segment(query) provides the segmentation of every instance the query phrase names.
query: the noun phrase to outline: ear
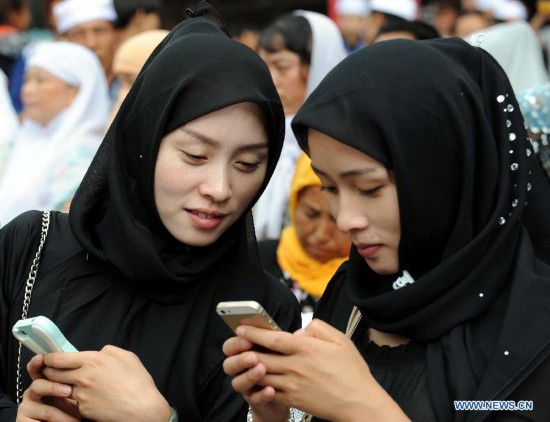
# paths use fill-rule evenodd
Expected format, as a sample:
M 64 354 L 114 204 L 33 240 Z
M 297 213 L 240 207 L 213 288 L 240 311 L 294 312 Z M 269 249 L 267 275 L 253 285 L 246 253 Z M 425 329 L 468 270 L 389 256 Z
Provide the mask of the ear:
M 300 72 L 303 79 L 307 84 L 307 81 L 309 77 L 310 66 L 309 64 L 301 63 L 300 68 Z
M 145 10 L 139 9 L 134 13 L 134 14 L 129 24 L 139 30 L 141 30 L 145 20 L 146 14 Z

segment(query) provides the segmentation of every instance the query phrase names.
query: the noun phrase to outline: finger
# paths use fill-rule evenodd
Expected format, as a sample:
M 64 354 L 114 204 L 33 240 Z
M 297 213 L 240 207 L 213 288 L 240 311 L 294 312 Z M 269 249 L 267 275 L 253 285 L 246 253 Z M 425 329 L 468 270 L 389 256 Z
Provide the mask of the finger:
M 33 357 L 28 363 L 26 367 L 28 373 L 32 380 L 44 378 L 42 371 L 44 364 L 44 355 L 38 354 Z
M 44 355 L 44 365 L 51 368 L 64 369 L 76 369 L 81 367 L 86 355 L 93 352 L 54 352 Z
M 266 366 L 260 363 L 238 376 L 232 379 L 232 386 L 234 390 L 242 394 L 249 395 L 256 391 L 258 383 L 266 373 Z
M 224 372 L 229 376 L 234 377 L 251 368 L 258 364 L 259 360 L 257 354 L 254 352 L 247 352 L 231 357 L 224 360 L 223 365 Z
M 247 401 L 251 407 L 257 407 L 264 406 L 268 404 L 273 400 L 276 395 L 276 392 L 274 388 L 270 386 L 268 386 L 252 393 L 247 396 Z
M 341 344 L 347 340 L 345 334 L 323 321 L 318 319 L 314 319 L 308 326 L 306 326 L 301 334 L 337 344 Z
M 240 325 L 236 330 L 238 336 L 243 338 L 257 345 L 259 345 L 272 351 L 283 354 L 291 354 L 295 352 L 297 345 L 293 334 L 286 332 L 267 329 L 244 325 Z
M 244 352 L 251 349 L 253 345 L 250 341 L 240 337 L 232 337 L 227 340 L 223 343 L 222 349 L 223 353 L 227 356 L 233 356 Z
M 40 401 L 43 397 L 47 396 L 54 397 L 67 398 L 71 396 L 72 392 L 72 386 L 64 384 L 50 381 L 45 379 L 37 379 L 31 383 L 30 387 L 26 390 L 25 394 L 27 394 L 28 398 L 34 401 Z
M 78 370 L 61 369 L 57 369 L 48 367 L 43 368 L 43 373 L 48 380 L 59 383 L 70 385 L 76 384 L 76 374 Z
M 51 406 L 43 403 L 35 402 L 26 402 L 24 399 L 18 408 L 17 415 L 17 421 L 32 422 L 73 422 L 79 421 L 79 419 L 69 415 L 54 406 Z

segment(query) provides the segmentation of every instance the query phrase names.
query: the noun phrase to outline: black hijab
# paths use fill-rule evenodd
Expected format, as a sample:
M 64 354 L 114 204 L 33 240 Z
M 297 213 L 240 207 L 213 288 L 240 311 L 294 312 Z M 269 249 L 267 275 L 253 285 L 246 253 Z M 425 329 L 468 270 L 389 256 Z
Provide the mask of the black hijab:
M 391 281 L 374 273 L 352 247 L 347 278 L 349 296 L 370 326 L 385 332 L 398 333 L 428 343 L 428 377 L 434 406 L 439 420 L 452 420 L 450 403 L 455 399 L 492 399 L 507 394 L 520 380 L 527 369 L 550 343 L 550 282 L 536 272 L 548 273 L 548 268 L 534 259 L 532 247 L 521 220 L 532 190 L 531 169 L 536 165 L 519 107 L 505 73 L 489 54 L 457 38 L 423 41 L 397 40 L 374 44 L 351 55 L 332 71 L 310 96 L 293 121 L 293 129 L 302 148 L 308 149 L 307 129 L 313 128 L 373 157 L 394 171 L 398 194 L 401 224 L 399 255 L 401 269 L 409 272 L 416 281 L 398 290 L 391 289 Z M 473 420 L 481 415 L 475 412 L 458 412 L 455 420 Z M 379 283 L 390 287 L 381 289 Z
M 72 202 L 70 213 L 71 228 L 77 239 L 92 256 L 111 264 L 129 279 L 135 281 L 156 292 L 180 290 L 181 295 L 204 277 L 205 272 L 229 252 L 243 265 L 257 263 L 256 244 L 249 211 L 269 181 L 280 153 L 284 136 L 284 116 L 280 100 L 265 64 L 252 50 L 230 38 L 223 22 L 215 10 L 205 2 L 200 2 L 196 10 L 189 13 L 191 18 L 177 26 L 152 53 L 124 101 L 120 109 Z M 213 111 L 245 101 L 256 103 L 262 110 L 269 139 L 269 150 L 267 174 L 260 190 L 241 218 L 217 241 L 208 247 L 192 248 L 179 244 L 164 227 L 157 212 L 154 200 L 154 170 L 160 143 L 163 136 L 184 124 Z

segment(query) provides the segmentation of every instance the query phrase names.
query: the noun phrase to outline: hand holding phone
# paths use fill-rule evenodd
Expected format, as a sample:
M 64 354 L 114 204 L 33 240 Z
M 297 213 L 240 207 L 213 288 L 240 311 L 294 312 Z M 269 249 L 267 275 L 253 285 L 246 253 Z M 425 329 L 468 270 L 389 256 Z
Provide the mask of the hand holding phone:
M 51 352 L 76 352 L 78 351 L 65 337 L 54 323 L 46 317 L 41 316 L 20 320 L 13 326 L 12 332 L 17 339 L 24 345 L 36 354 L 43 354 Z
M 260 304 L 254 301 L 230 301 L 228 302 L 221 302 L 217 305 L 216 310 L 221 317 L 234 332 L 238 326 L 242 324 L 280 331 L 280 327 L 276 323 Z

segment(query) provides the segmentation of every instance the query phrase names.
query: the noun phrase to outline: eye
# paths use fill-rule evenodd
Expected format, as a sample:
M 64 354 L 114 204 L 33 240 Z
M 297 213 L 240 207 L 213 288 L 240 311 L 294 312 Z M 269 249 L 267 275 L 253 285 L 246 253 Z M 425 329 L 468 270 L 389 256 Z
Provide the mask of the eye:
M 239 167 L 240 170 L 246 172 L 252 172 L 259 168 L 260 164 L 260 162 L 253 162 L 241 161 L 236 162 L 236 163 Z
M 336 194 L 337 192 L 337 188 L 332 186 L 328 186 L 322 185 L 320 186 L 320 190 L 327 193 Z
M 312 220 L 316 219 L 320 217 L 320 213 L 316 211 L 312 210 L 308 210 L 310 211 L 305 211 L 305 214 L 308 219 Z
M 193 163 L 199 163 L 206 160 L 207 158 L 206 156 L 191 154 L 184 151 L 182 151 L 186 158 Z
M 360 195 L 369 196 L 373 195 L 379 191 L 381 187 L 382 186 L 379 186 L 374 188 L 365 190 L 361 189 L 359 189 L 359 193 Z

